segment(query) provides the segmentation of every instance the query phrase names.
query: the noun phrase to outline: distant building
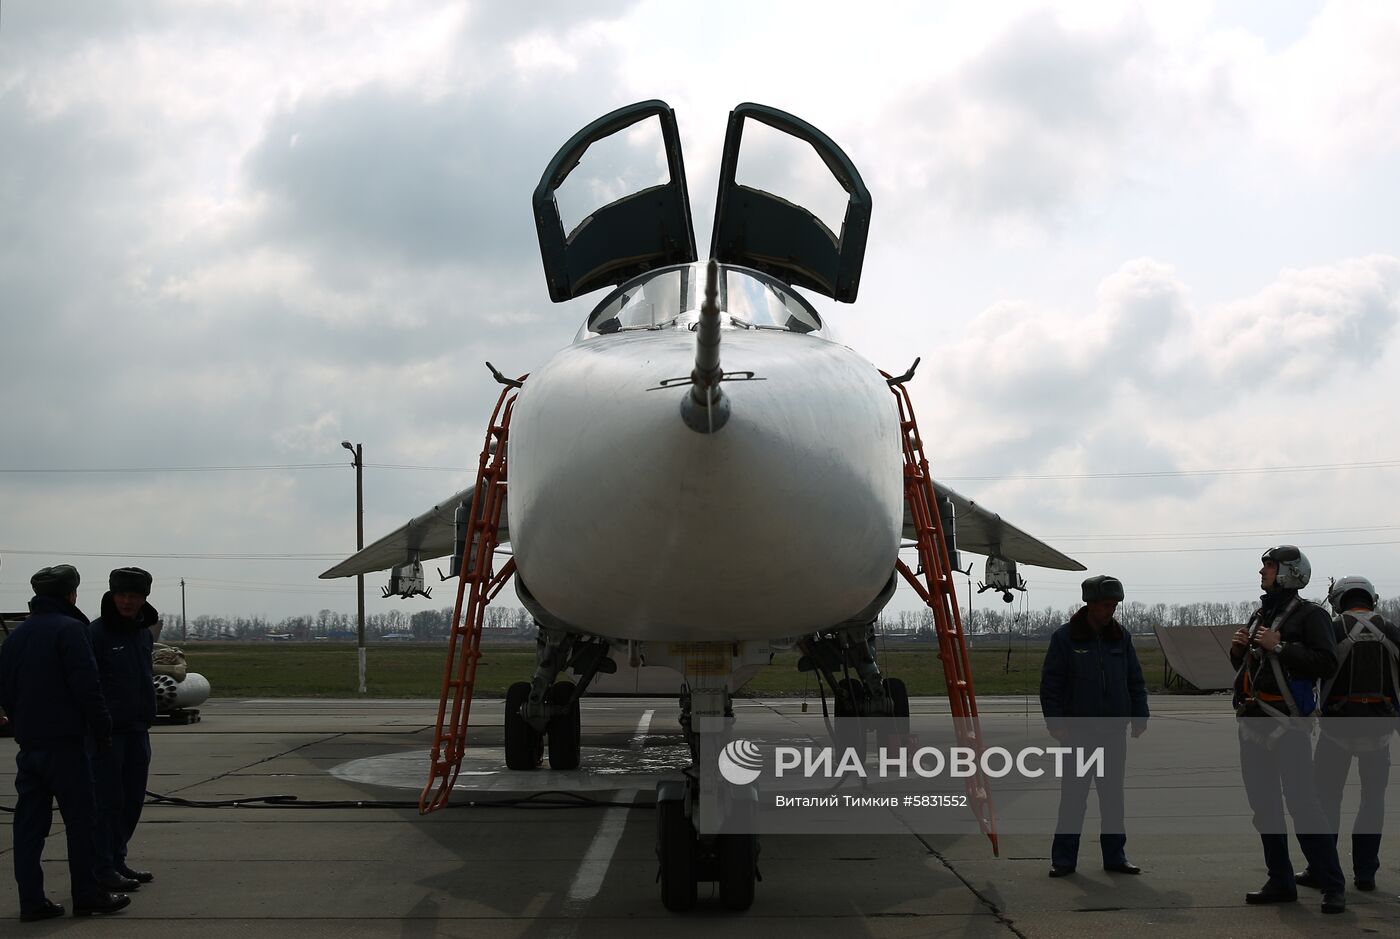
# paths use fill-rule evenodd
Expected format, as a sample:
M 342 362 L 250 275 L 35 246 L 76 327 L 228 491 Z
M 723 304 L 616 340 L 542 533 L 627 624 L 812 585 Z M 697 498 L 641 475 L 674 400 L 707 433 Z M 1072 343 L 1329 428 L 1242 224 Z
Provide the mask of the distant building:
M 977 646 L 984 647 L 992 647 L 1003 646 L 1015 643 L 1027 643 L 1029 639 L 1026 633 L 1009 631 L 973 633 L 964 635 L 966 643 L 969 648 Z

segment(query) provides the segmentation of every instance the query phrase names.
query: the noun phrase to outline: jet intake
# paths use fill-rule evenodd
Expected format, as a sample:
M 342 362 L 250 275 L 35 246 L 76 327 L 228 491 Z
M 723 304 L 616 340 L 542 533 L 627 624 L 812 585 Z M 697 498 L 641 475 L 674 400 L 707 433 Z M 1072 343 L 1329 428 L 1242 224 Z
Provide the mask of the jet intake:
M 712 258 L 707 265 L 705 296 L 697 326 L 696 364 L 691 374 L 691 391 L 682 401 L 681 411 L 683 420 L 688 427 L 700 433 L 713 433 L 721 429 L 729 418 L 730 404 L 720 385 L 723 376 L 719 353 L 721 336 L 720 313 L 717 302 L 718 262 Z

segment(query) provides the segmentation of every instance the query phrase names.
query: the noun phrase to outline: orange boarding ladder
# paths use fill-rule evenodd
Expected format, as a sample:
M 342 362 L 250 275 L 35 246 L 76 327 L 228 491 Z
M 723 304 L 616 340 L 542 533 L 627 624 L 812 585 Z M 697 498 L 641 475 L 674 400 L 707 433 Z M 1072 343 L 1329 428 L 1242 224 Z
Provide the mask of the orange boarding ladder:
M 969 660 L 951 575 L 952 569 L 928 466 L 910 397 L 903 383 L 889 384 L 898 402 L 904 463 L 905 493 L 915 527 L 922 579 L 901 560 L 897 560 L 897 569 L 932 611 L 956 735 L 959 745 L 973 749 L 978 755 L 978 770 L 965 781 L 969 804 L 983 833 L 990 839 L 995 856 L 1000 854 L 990 793 L 980 760 L 983 747 Z
M 507 493 L 507 443 L 510 420 L 522 378 L 504 388 L 492 413 L 480 460 L 470 511 L 466 547 L 462 560 L 447 657 L 445 661 L 429 777 L 418 801 L 421 815 L 447 806 L 466 750 L 466 738 L 485 611 L 516 570 L 513 556 L 497 573 L 493 566 L 501 514 Z

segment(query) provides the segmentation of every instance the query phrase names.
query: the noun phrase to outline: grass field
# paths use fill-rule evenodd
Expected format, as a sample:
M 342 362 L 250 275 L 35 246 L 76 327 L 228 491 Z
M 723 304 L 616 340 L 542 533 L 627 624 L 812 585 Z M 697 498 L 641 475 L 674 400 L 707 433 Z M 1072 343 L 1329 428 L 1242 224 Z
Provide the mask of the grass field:
M 192 642 L 184 644 L 190 669 L 208 677 L 215 697 L 355 697 L 358 682 L 356 646 L 342 643 Z M 374 697 L 438 698 L 446 651 L 445 643 L 372 644 L 367 651 L 368 694 Z M 980 694 L 1037 694 L 1045 642 L 1032 642 L 1007 646 L 970 650 L 974 687 Z M 512 682 L 530 679 L 535 659 L 533 644 L 486 645 L 477 671 L 476 694 L 500 698 Z M 884 674 L 904 679 L 912 695 L 946 695 L 942 667 L 932 647 L 901 647 L 882 650 L 880 660 Z M 750 695 L 817 695 L 816 678 L 796 671 L 797 653 L 781 653 L 740 693 Z M 1149 691 L 1163 692 L 1163 656 L 1156 643 L 1143 643 L 1138 649 Z

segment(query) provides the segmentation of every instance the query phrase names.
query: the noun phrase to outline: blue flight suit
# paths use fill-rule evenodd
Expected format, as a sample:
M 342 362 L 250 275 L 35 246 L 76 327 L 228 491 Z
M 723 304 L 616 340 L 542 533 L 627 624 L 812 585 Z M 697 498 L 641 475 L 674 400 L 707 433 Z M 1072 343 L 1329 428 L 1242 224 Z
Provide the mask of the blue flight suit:
M 10 716 L 19 748 L 16 758 L 16 802 L 13 825 L 14 871 L 22 908 L 35 908 L 45 901 L 41 854 L 52 823 L 53 801 L 57 802 L 65 824 L 72 895 L 75 905 L 106 896 L 96 880 L 94 783 L 89 755 L 83 742 L 88 735 L 104 741 L 111 727 L 87 633 L 87 617 L 61 597 L 37 596 L 29 602 L 31 614 L 0 646 L 0 704 Z
M 1065 746 L 1104 749 L 1104 773 L 1097 777 L 1066 772 L 1061 778 L 1061 796 L 1050 862 L 1057 868 L 1075 869 L 1090 785 L 1097 788 L 1101 820 L 1100 848 L 1105 868 L 1125 863 L 1124 784 L 1127 745 L 1125 733 L 1129 723 L 1142 730 L 1149 717 L 1146 683 L 1130 637 L 1114 619 L 1097 635 L 1087 621 L 1087 608 L 1082 608 L 1052 634 L 1043 665 L 1040 689 L 1041 709 L 1051 733 L 1061 732 Z
M 89 633 L 104 694 L 112 720 L 111 750 L 94 756 L 98 811 L 97 872 L 106 876 L 125 864 L 129 842 L 139 822 L 145 798 L 151 755 L 149 729 L 157 713 L 153 677 L 153 638 L 148 626 L 159 620 L 155 610 L 146 603 L 133 621 L 121 617 L 109 591 L 102 599 L 102 616 L 90 624 Z

